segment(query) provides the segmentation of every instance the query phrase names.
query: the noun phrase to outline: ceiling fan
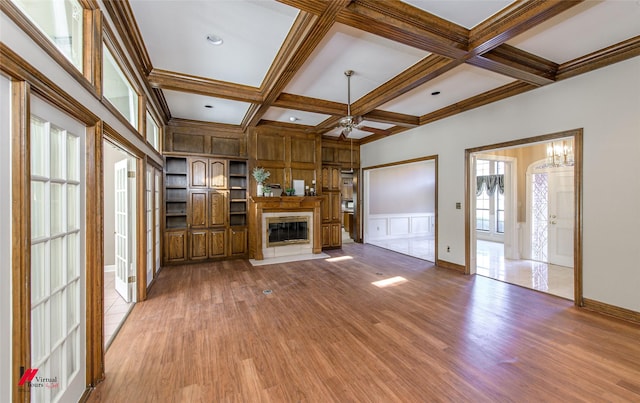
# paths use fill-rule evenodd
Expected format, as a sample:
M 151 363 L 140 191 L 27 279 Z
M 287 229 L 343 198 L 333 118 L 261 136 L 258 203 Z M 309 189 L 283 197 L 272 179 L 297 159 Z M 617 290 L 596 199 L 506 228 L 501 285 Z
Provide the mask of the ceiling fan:
M 347 116 L 340 119 L 339 123 L 339 127 L 343 127 L 339 137 L 340 140 L 345 140 L 350 134 L 354 128 L 357 129 L 362 121 L 362 116 L 351 116 L 350 83 L 351 77 L 355 72 L 352 70 L 346 70 L 344 73 L 347 78 Z

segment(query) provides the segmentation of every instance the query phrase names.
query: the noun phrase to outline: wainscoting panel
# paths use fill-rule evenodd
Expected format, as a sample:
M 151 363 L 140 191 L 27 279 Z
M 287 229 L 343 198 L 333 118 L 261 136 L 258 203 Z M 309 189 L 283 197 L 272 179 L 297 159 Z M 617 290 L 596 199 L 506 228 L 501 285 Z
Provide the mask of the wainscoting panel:
M 435 215 L 432 213 L 420 213 L 417 214 L 369 215 L 366 231 L 368 239 L 375 240 L 401 238 L 414 236 L 435 235 Z

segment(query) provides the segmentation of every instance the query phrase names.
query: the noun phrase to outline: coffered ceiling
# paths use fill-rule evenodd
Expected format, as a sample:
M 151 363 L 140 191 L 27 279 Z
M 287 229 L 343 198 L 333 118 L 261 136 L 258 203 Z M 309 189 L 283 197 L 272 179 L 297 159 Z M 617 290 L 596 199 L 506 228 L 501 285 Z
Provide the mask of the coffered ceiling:
M 138 57 L 136 63 L 154 89 L 167 121 L 194 120 L 243 130 L 256 125 L 281 125 L 337 137 L 340 133 L 337 123 L 347 112 L 347 80 L 343 71 L 354 70 L 351 80 L 352 113 L 363 117 L 363 123 L 349 136 L 362 142 L 372 141 L 470 109 L 584 73 L 640 54 L 640 0 L 587 1 L 421 0 L 251 0 L 201 0 L 197 1 L 147 0 L 105 1 L 118 30 L 131 40 L 128 45 Z M 213 35 L 222 39 L 222 44 L 214 45 L 206 38 Z

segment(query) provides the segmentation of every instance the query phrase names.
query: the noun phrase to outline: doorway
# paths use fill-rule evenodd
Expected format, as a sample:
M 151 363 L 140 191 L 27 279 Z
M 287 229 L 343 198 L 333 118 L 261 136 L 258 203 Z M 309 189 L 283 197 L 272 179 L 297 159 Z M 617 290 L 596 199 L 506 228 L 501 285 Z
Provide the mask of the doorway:
M 105 139 L 103 144 L 104 200 L 104 347 L 108 348 L 137 299 L 136 290 L 137 245 L 136 240 L 136 218 L 137 214 L 136 173 L 137 160 L 123 148 Z
M 437 156 L 371 167 L 364 169 L 364 191 L 366 203 L 364 205 L 364 242 L 380 247 L 436 263 L 437 257 Z
M 469 197 L 467 210 L 468 220 L 467 268 L 469 273 L 481 275 L 573 300 L 577 305 L 581 302 L 580 229 L 576 219 L 579 208 L 581 171 L 575 169 L 580 163 L 582 133 L 580 129 L 526 140 L 483 147 L 473 150 L 467 150 L 467 159 L 469 178 L 467 186 Z M 504 187 L 497 186 L 493 192 L 489 191 L 489 178 L 491 183 L 503 181 Z M 499 161 L 504 161 L 506 169 L 500 173 Z M 496 169 L 486 169 L 491 164 L 496 164 Z M 488 219 L 492 225 L 487 225 Z

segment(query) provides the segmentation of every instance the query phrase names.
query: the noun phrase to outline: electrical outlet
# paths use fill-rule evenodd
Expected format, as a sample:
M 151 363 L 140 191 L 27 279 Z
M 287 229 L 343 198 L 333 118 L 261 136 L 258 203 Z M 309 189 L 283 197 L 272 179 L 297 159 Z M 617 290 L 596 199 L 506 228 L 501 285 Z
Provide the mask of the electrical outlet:
M 447 246 L 447 251 L 449 254 L 450 250 L 450 246 Z

